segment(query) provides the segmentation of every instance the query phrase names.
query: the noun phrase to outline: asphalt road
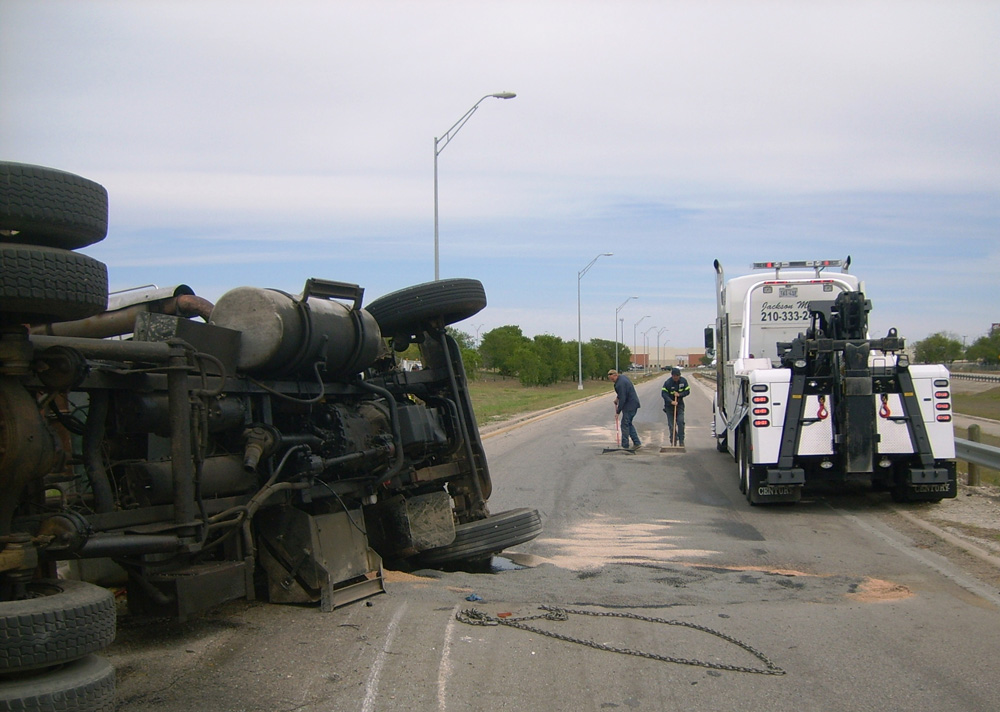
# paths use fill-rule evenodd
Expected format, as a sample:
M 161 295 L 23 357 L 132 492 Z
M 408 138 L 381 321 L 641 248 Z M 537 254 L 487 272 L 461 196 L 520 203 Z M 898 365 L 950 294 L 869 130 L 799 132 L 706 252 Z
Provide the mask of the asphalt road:
M 970 712 L 996 710 L 1000 696 L 1000 595 L 995 580 L 973 573 L 895 527 L 888 502 L 867 493 L 827 493 L 788 507 L 751 508 L 738 492 L 734 462 L 713 448 L 708 393 L 698 386 L 689 401 L 686 453 L 660 452 L 666 433 L 657 380 L 638 387 L 643 406 L 635 423 L 647 447 L 635 454 L 602 451 L 615 445 L 612 396 L 595 399 L 486 438 L 494 486 L 491 511 L 533 506 L 542 512 L 545 530 L 536 540 L 517 547 L 497 573 L 422 571 L 389 575 L 388 593 L 325 615 L 315 608 L 233 603 L 188 624 L 123 618 L 110 656 L 119 670 L 119 710 L 246 710 L 607 710 L 884 711 Z M 535 616 L 542 605 L 657 620 L 571 614 L 566 621 L 541 620 L 525 623 L 563 636 L 636 651 L 653 657 L 621 654 L 506 626 L 474 627 L 455 619 L 458 612 L 473 606 L 490 615 Z

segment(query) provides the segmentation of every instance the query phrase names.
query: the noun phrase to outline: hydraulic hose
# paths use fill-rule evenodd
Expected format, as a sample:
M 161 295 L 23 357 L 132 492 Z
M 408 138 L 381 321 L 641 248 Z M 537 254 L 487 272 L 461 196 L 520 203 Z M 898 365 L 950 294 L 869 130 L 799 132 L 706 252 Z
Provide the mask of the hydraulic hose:
M 109 478 L 104 464 L 101 448 L 105 433 L 110 399 L 108 392 L 101 390 L 91 392 L 87 419 L 82 441 L 85 471 L 91 486 L 94 498 L 94 508 L 97 513 L 107 513 L 113 510 L 114 500 Z

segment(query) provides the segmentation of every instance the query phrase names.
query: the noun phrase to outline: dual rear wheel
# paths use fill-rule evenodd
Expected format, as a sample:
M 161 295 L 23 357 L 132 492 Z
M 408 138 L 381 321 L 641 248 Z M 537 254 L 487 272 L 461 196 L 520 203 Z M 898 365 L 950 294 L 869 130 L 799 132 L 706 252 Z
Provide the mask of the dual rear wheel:
M 57 169 L 0 161 L 0 320 L 4 324 L 43 323 L 81 319 L 96 315 L 106 310 L 108 294 L 107 268 L 104 264 L 86 255 L 71 251 L 99 242 L 107 235 L 108 205 L 107 191 L 97 183 Z

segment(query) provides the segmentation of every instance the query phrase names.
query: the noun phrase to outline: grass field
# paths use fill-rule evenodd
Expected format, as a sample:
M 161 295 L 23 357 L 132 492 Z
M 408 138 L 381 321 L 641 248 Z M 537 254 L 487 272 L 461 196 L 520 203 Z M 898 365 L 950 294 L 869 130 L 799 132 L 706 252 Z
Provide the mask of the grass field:
M 977 393 L 965 393 L 953 394 L 952 398 L 955 411 L 962 414 L 992 419 L 1000 421 L 1000 386 Z
M 614 397 L 614 388 L 609 380 L 584 381 L 584 389 L 579 391 L 577 382 L 567 382 L 545 387 L 524 387 L 514 378 L 503 378 L 489 374 L 469 383 L 469 390 L 478 423 L 482 426 L 495 422 L 503 421 L 520 414 L 543 410 L 584 398 L 606 393 L 610 409 Z M 637 376 L 633 381 L 638 382 Z

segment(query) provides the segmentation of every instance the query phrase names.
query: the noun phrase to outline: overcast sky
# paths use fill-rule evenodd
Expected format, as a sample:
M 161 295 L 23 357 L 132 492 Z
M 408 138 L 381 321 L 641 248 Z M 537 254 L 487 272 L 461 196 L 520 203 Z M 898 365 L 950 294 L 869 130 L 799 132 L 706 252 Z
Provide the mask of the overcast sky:
M 490 306 L 457 327 L 475 335 L 505 324 L 576 340 L 578 273 L 605 251 L 582 280 L 583 339 L 615 337 L 615 309 L 625 300 L 625 343 L 647 330 L 678 347 L 700 346 L 703 327 L 714 320 L 714 258 L 734 277 L 757 260 L 853 258 L 852 270 L 867 283 L 874 337 L 895 326 L 910 342 L 944 330 L 972 342 L 1000 317 L 1000 2 L 611 1 L 339 2 L 0 0 L 0 158 L 68 170 L 100 182 L 110 191 L 110 236 L 84 251 L 108 264 L 112 289 L 185 283 L 210 301 L 236 286 L 251 285 L 297 292 L 309 276 L 361 284 L 368 300 L 433 278 L 433 143 L 485 94 L 516 91 L 514 100 L 487 99 L 439 157 L 441 276 L 479 278 L 485 285 Z

